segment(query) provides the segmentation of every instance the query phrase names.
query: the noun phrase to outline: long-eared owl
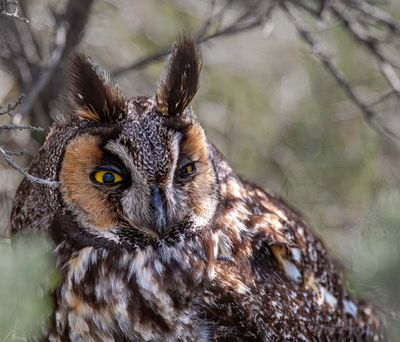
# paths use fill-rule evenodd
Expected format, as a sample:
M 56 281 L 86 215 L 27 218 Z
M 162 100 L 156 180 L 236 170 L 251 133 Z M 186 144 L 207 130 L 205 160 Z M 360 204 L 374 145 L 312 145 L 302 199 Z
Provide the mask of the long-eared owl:
M 208 139 L 190 105 L 197 90 L 201 61 L 198 48 L 190 37 L 184 36 L 176 42 L 168 59 L 164 75 L 153 96 L 127 99 L 116 85 L 86 57 L 77 54 L 71 61 L 71 95 L 74 105 L 68 120 L 54 124 L 43 146 L 28 170 L 32 175 L 59 182 L 56 188 L 23 180 L 17 192 L 12 213 L 12 233 L 38 231 L 51 238 L 55 246 L 54 252 L 62 282 L 54 294 L 54 313 L 46 339 L 56 341 L 371 341 L 384 340 L 381 323 L 369 305 L 351 296 L 344 286 L 340 268 L 304 221 L 302 217 L 275 195 L 238 176 Z

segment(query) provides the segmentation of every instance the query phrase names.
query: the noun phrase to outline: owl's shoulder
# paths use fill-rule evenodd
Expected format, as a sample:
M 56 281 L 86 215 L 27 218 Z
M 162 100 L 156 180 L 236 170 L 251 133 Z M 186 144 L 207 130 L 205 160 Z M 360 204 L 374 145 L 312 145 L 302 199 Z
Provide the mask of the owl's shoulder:
M 349 294 L 343 283 L 342 269 L 307 223 L 304 217 L 273 192 L 262 188 L 237 175 L 224 160 L 218 159 L 218 166 L 220 185 L 220 203 L 212 228 L 217 247 L 216 252 L 215 278 L 207 291 L 212 300 L 206 298 L 207 318 L 224 316 L 222 326 L 234 325 L 236 321 L 241 323 L 236 327 L 240 336 L 245 332 L 252 332 L 258 337 L 267 331 L 275 333 L 277 338 L 286 334 L 296 334 L 296 340 L 306 339 L 313 336 L 328 336 L 330 331 L 340 331 L 339 339 L 364 335 L 367 339 L 376 334 L 380 326 L 379 320 L 374 317 L 371 309 L 355 299 Z M 256 312 L 264 312 L 261 316 Z

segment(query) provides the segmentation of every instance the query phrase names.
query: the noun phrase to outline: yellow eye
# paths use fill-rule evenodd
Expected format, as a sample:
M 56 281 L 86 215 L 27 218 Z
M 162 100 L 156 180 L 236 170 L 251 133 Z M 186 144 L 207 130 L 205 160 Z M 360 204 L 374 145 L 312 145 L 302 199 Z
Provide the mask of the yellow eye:
M 186 167 L 186 173 L 188 174 L 192 174 L 194 172 L 194 168 L 192 164 L 191 164 L 187 166 Z
M 196 170 L 196 166 L 194 162 L 187 164 L 182 167 L 178 173 L 179 177 L 184 178 L 191 175 L 195 174 Z
M 108 184 L 106 185 L 118 183 L 122 181 L 123 180 L 122 176 L 115 172 L 107 170 L 100 170 L 102 171 L 98 171 L 94 174 L 94 178 L 97 183 L 102 184 Z

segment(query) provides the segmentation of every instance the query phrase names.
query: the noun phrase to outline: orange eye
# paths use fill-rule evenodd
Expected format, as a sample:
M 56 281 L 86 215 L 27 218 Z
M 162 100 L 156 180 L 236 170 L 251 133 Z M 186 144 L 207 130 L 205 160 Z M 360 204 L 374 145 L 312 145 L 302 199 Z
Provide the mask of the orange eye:
M 121 182 L 123 179 L 121 175 L 115 172 L 107 170 L 100 170 L 102 171 L 98 171 L 94 174 L 94 178 L 97 183 L 102 184 L 108 184 L 106 185 L 115 184 Z

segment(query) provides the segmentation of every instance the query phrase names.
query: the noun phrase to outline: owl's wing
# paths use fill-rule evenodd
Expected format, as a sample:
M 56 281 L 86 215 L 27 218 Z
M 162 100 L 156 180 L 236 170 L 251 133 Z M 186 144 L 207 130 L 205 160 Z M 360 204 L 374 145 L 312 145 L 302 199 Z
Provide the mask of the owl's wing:
M 242 181 L 253 204 L 251 223 L 249 229 L 253 230 L 255 235 L 264 240 L 281 268 L 289 279 L 301 285 L 305 288 L 317 291 L 321 296 L 335 294 L 342 298 L 343 287 L 341 273 L 341 267 L 335 259 L 328 253 L 326 248 L 310 228 L 302 215 L 292 208 L 283 200 L 274 194 L 245 181 Z
M 308 226 L 302 216 L 273 194 L 251 183 L 232 175 L 227 175 L 222 186 L 225 198 L 223 208 L 215 223 L 214 237 L 217 241 L 218 255 L 215 269 L 216 277 L 206 292 L 205 305 L 206 318 L 216 322 L 218 327 L 228 327 L 235 326 L 238 331 L 237 335 L 252 340 L 251 333 L 256 341 L 260 337 L 270 340 L 277 340 L 286 334 L 297 336 L 295 340 L 314 340 L 315 336 L 320 340 L 330 340 L 333 333 L 333 340 L 371 340 L 379 334 L 380 324 L 370 307 L 355 299 L 348 293 L 343 283 L 340 266 L 330 255 L 324 246 Z M 225 332 L 221 332 L 221 336 L 232 337 Z

